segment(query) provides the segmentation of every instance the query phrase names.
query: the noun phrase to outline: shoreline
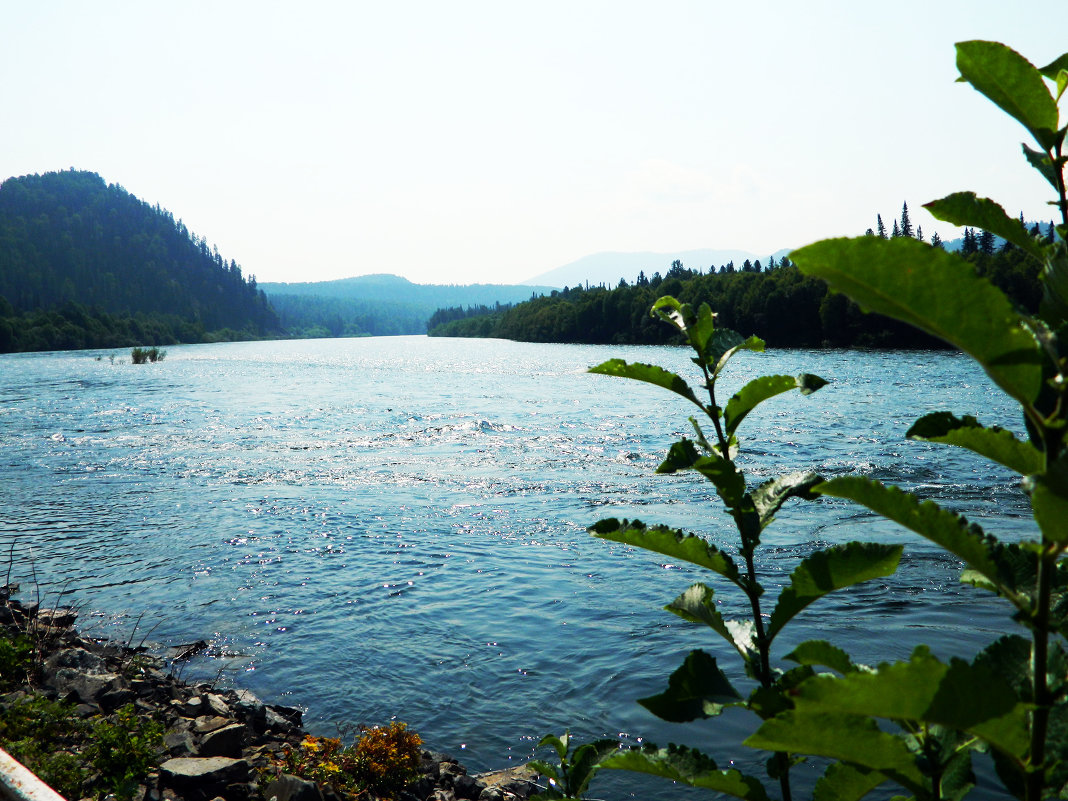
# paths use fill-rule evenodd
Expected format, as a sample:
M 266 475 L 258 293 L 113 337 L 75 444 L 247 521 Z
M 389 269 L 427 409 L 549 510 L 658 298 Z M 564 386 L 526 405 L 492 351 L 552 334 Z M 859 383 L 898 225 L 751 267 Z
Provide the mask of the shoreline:
M 64 709 L 70 720 L 53 734 L 50 760 L 64 753 L 72 760 L 93 752 L 93 732 L 114 732 L 125 726 L 135 733 L 128 739 L 143 748 L 152 741 L 147 770 L 127 780 L 119 796 L 135 801 L 270 801 L 343 801 L 334 790 L 280 771 L 281 755 L 300 746 L 310 735 L 303 727 L 302 709 L 263 702 L 247 689 L 220 689 L 210 683 L 190 684 L 174 675 L 173 666 L 197 651 L 196 644 L 178 647 L 170 661 L 139 648 L 83 636 L 74 628 L 78 613 L 69 607 L 45 609 L 9 597 L 18 587 L 1 587 L 0 592 L 0 645 L 4 645 L 3 655 L 20 654 L 19 660 L 0 659 L 0 678 L 6 691 L 0 697 L 0 705 L 5 717 L 20 709 Z M 453 756 L 421 749 L 419 776 L 396 795 L 400 801 L 523 801 L 534 791 L 533 774 L 521 767 L 471 776 Z M 68 798 L 100 798 L 115 790 L 99 775 L 87 775 L 76 795 L 68 791 Z M 10 727 L 0 726 L 0 745 L 9 751 L 8 735 Z

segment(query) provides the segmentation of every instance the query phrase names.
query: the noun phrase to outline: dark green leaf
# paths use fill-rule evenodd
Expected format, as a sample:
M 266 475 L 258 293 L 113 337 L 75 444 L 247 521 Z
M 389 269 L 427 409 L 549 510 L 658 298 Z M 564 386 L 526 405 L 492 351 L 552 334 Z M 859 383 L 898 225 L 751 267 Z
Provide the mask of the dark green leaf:
M 796 377 L 784 375 L 764 376 L 750 381 L 737 392 L 728 402 L 724 412 L 725 429 L 728 435 L 734 433 L 741 422 L 757 405 L 770 398 L 793 389 L 800 389 L 803 394 L 810 394 L 828 383 L 817 376 L 802 374 Z
M 801 713 L 796 709 L 765 721 L 756 732 L 744 741 L 744 745 L 768 750 L 807 754 L 837 759 L 865 769 L 883 773 L 914 792 L 923 790 L 923 776 L 915 763 L 914 757 L 900 738 L 881 731 L 871 718 L 829 711 Z M 817 678 L 809 680 L 808 684 L 821 680 Z
M 847 544 L 815 552 L 801 562 L 791 575 L 790 583 L 781 593 L 770 619 L 767 632 L 768 639 L 773 639 L 792 618 L 809 605 L 830 592 L 874 578 L 892 574 L 896 570 L 903 548 L 900 544 L 895 546 L 872 543 L 851 542 Z
M 688 621 L 707 625 L 721 636 L 745 658 L 750 658 L 745 645 L 737 642 L 734 634 L 715 606 L 712 589 L 703 584 L 698 583 L 693 585 L 680 595 L 669 605 L 665 609 Z
M 605 739 L 583 745 L 576 750 L 567 773 L 567 788 L 568 794 L 576 798 L 581 798 L 593 777 L 599 769 L 604 758 L 618 751 L 620 746 L 618 741 Z
M 1058 111 L 1056 103 L 1042 78 L 1042 74 L 1025 58 L 1007 46 L 996 42 L 969 41 L 957 43 L 957 66 L 963 79 L 1023 125 L 1043 148 L 1050 149 L 1055 145 L 1058 124 Z
M 545 735 L 538 745 L 538 748 L 547 747 L 553 747 L 561 760 L 565 760 L 567 753 L 570 736 L 567 732 L 561 738 L 554 735 Z
M 1034 150 L 1023 143 L 1022 147 L 1025 157 L 1033 168 L 1037 171 L 1056 189 L 1058 185 L 1058 170 L 1050 155 L 1042 151 Z
M 1012 432 L 996 426 L 989 428 L 982 426 L 973 416 L 956 417 L 952 413 L 944 411 L 928 414 L 916 421 L 905 435 L 911 439 L 950 444 L 968 449 L 1023 475 L 1029 475 L 1043 469 L 1044 455 L 1028 442 L 1018 440 Z
M 844 674 L 854 672 L 858 669 L 849 656 L 845 651 L 823 640 L 809 640 L 798 645 L 791 653 L 787 654 L 784 658 L 807 666 L 825 666 Z
M 974 661 L 975 665 L 989 670 L 998 676 L 1012 688 L 1020 700 L 1030 700 L 1032 690 L 1031 671 L 1031 642 L 1021 636 L 1006 635 L 993 642 L 977 655 Z
M 657 469 L 658 473 L 669 474 L 682 470 L 695 470 L 711 481 L 716 487 L 718 493 L 728 507 L 732 509 L 739 507 L 742 503 L 745 492 L 745 480 L 732 461 L 722 458 L 715 452 L 708 455 L 701 454 L 690 440 L 684 439 L 672 445 L 665 460 Z
M 1062 455 L 1049 468 L 1046 472 L 1033 477 L 1033 486 L 1031 492 L 1031 500 L 1034 517 L 1042 532 L 1044 540 L 1063 544 L 1068 542 L 1068 458 Z
M 935 218 L 960 226 L 973 226 L 996 235 L 1016 245 L 1040 262 L 1044 259 L 1043 247 L 1031 236 L 1020 219 L 1010 217 L 998 203 L 986 198 L 979 198 L 972 192 L 958 192 L 923 205 Z
M 931 501 L 921 502 L 916 496 L 862 477 L 848 476 L 834 479 L 814 488 L 816 493 L 851 499 L 923 536 L 965 561 L 968 566 L 986 579 L 1001 592 L 1019 605 L 1013 582 L 1003 574 L 994 558 L 996 541 L 984 534 L 980 528 L 959 515 L 943 509 Z
M 771 480 L 761 485 L 751 496 L 763 529 L 786 501 L 791 497 L 812 500 L 818 497 L 811 489 L 824 480 L 813 472 L 798 471 Z
M 1039 68 L 1039 72 L 1045 77 L 1051 80 L 1057 80 L 1061 72 L 1068 71 L 1068 53 L 1062 55 L 1050 63 L 1043 67 Z
M 793 702 L 791 698 L 792 690 L 815 674 L 810 666 L 801 666 L 790 670 L 777 676 L 773 684 L 768 687 L 759 686 L 751 693 L 747 703 L 747 708 L 756 714 L 762 719 L 768 719 L 782 712 L 793 708 Z
M 725 706 L 735 704 L 742 698 L 730 683 L 726 676 L 716 663 L 716 659 L 699 649 L 690 653 L 682 665 L 670 676 L 667 690 L 661 694 L 639 700 L 640 704 L 662 719 L 672 722 L 686 722 L 718 715 Z
M 955 345 L 976 359 L 1000 387 L 1021 403 L 1033 402 L 1041 386 L 1041 350 L 1006 296 L 985 279 L 978 276 L 971 264 L 958 256 L 907 237 L 884 239 L 867 237 L 825 240 L 792 252 L 791 256 L 803 273 L 823 278 L 832 289 L 850 296 L 865 309 L 901 320 Z
M 697 398 L 688 384 L 679 376 L 658 366 L 638 363 L 628 363 L 624 360 L 618 358 L 609 360 L 599 365 L 589 368 L 588 372 L 605 375 L 623 377 L 641 381 L 665 388 L 685 398 L 695 404 L 707 413 L 707 409 Z
M 597 537 L 630 545 L 689 562 L 711 570 L 738 584 L 741 579 L 737 566 L 729 556 L 705 540 L 695 535 L 684 535 L 682 531 L 664 526 L 647 527 L 640 521 L 621 521 L 613 518 L 600 521 L 588 530 Z
M 886 781 L 886 776 L 876 771 L 868 770 L 839 762 L 830 765 L 814 787 L 813 801 L 858 801 L 875 788 Z
M 1039 310 L 1048 323 L 1057 325 L 1068 320 L 1068 259 L 1061 245 L 1054 255 L 1047 258 L 1042 274 L 1043 284 L 1043 297 Z
M 1028 706 L 1019 702 L 1011 687 L 985 664 L 971 665 L 957 658 L 945 665 L 920 646 L 914 651 L 909 661 L 878 665 L 876 672 L 856 671 L 837 678 L 824 673 L 804 683 L 794 695 L 798 715 L 829 712 L 935 724 L 976 734 L 1011 756 L 1022 757 L 1030 746 L 1027 726 Z M 843 754 L 829 754 L 848 760 Z
M 755 336 L 744 338 L 739 334 L 729 329 L 719 329 L 709 348 L 709 359 L 710 363 L 714 362 L 714 375 L 718 376 L 732 357 L 737 353 L 742 351 L 761 352 L 765 351 L 765 344 L 763 340 Z
M 701 304 L 696 314 L 690 304 L 681 302 L 670 296 L 663 296 L 652 305 L 651 314 L 667 322 L 686 335 L 690 345 L 698 354 L 697 364 L 712 364 L 718 356 L 710 358 L 708 348 L 709 342 L 715 334 L 714 316 L 708 304 Z
M 713 760 L 700 752 L 683 746 L 670 745 L 667 749 L 659 749 L 651 745 L 641 749 L 637 748 L 617 752 L 603 761 L 602 767 L 650 774 L 688 785 L 708 789 L 734 797 L 754 801 L 769 801 L 761 782 L 736 770 L 719 770 Z
M 535 759 L 527 762 L 527 766 L 541 775 L 546 777 L 550 777 L 557 781 L 561 781 L 556 766 L 544 761 Z

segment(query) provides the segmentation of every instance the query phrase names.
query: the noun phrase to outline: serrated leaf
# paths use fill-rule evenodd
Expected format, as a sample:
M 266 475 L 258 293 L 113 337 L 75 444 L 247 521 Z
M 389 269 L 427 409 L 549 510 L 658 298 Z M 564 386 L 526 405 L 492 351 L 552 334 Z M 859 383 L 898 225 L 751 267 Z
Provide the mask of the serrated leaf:
M 676 374 L 658 366 L 640 363 L 627 363 L 624 359 L 614 358 L 590 368 L 588 372 L 598 374 L 628 378 L 652 384 L 669 390 L 687 399 L 707 413 L 707 408 L 699 401 L 686 381 Z
M 595 537 L 630 545 L 689 562 L 716 572 L 741 587 L 742 580 L 737 567 L 730 556 L 702 538 L 692 534 L 686 535 L 680 530 L 661 525 L 649 528 L 639 520 L 629 521 L 610 518 L 597 523 L 589 529 Z
M 821 778 L 817 781 L 813 791 L 813 801 L 858 801 L 874 789 L 887 780 L 886 776 L 878 771 L 868 770 L 841 762 L 837 762 L 830 765 Z
M 790 584 L 781 591 L 766 632 L 770 642 L 793 617 L 813 602 L 833 591 L 875 578 L 892 574 L 896 569 L 904 546 L 851 542 L 847 544 L 814 552 L 800 563 L 791 575 Z
M 659 749 L 654 745 L 619 752 L 605 759 L 601 766 L 608 769 L 620 769 L 658 776 L 688 785 L 707 789 L 750 801 L 768 801 L 768 797 L 761 782 L 736 770 L 720 770 L 712 759 L 698 751 L 682 746 L 669 745 L 667 749 Z
M 1008 298 L 984 278 L 979 277 L 971 264 L 958 256 L 907 237 L 885 239 L 866 237 L 825 240 L 790 253 L 802 273 L 822 278 L 832 289 L 850 296 L 865 309 L 899 319 L 953 344 L 976 359 L 996 384 L 1021 403 L 1031 403 L 1041 387 L 1041 351 Z
M 1042 532 L 1044 540 L 1063 544 L 1068 542 L 1068 458 L 1062 455 L 1049 468 L 1046 472 L 1033 477 L 1033 487 L 1031 493 L 1031 502 L 1035 520 Z
M 718 376 L 726 366 L 730 359 L 736 354 L 742 351 L 761 352 L 765 351 L 765 342 L 758 337 L 752 336 L 745 338 L 730 329 L 720 329 L 715 337 L 709 350 L 710 362 L 715 361 L 713 375 Z
M 1043 469 L 1044 455 L 1028 442 L 1019 440 L 1011 431 L 996 426 L 988 428 L 983 426 L 972 416 L 957 417 L 948 411 L 929 413 L 916 421 L 905 435 L 910 439 L 943 443 L 965 448 L 1023 475 L 1030 475 Z
M 1043 148 L 1050 149 L 1055 145 L 1058 125 L 1058 111 L 1056 103 L 1042 78 L 1042 74 L 1026 59 L 1014 50 L 998 42 L 969 41 L 957 43 L 957 65 L 962 77 L 976 89 L 1023 125 Z
M 891 486 L 857 476 L 846 476 L 830 480 L 814 488 L 817 493 L 850 499 L 938 544 L 944 549 L 965 561 L 968 566 L 991 582 L 1010 598 L 1014 596 L 1014 587 L 1006 581 L 994 559 L 994 539 L 986 536 L 977 525 L 971 524 L 963 517 L 940 507 L 932 501 L 921 502 L 916 496 Z
M 997 675 L 1012 688 L 1020 700 L 1030 700 L 1032 690 L 1031 663 L 1031 642 L 1023 637 L 1015 635 L 1005 635 L 984 648 L 973 660 L 974 664 L 985 668 Z
M 996 235 L 1016 245 L 1040 262 L 1044 259 L 1043 249 L 1028 232 L 1025 226 L 1019 219 L 1010 217 L 998 203 L 986 198 L 978 198 L 974 192 L 958 192 L 923 205 L 935 218 L 960 226 L 973 226 Z
M 715 605 L 713 598 L 714 594 L 712 589 L 701 583 L 696 583 L 681 594 L 671 603 L 667 605 L 665 609 L 688 621 L 706 625 L 721 636 L 745 658 L 749 658 L 747 654 L 738 644 Z
M 752 499 L 761 523 L 761 528 L 765 527 L 786 501 L 793 497 L 809 500 L 818 498 L 811 490 L 824 480 L 818 475 L 812 472 L 798 471 L 767 481 L 752 493 Z
M 859 669 L 844 650 L 822 640 L 810 640 L 801 643 L 791 652 L 783 658 L 810 666 L 825 666 L 844 674 L 854 672 Z
M 747 746 L 769 750 L 807 754 L 832 758 L 885 774 L 914 792 L 923 790 L 924 779 L 911 753 L 900 738 L 881 731 L 871 718 L 829 711 L 813 711 L 805 713 L 794 710 L 765 721 L 756 732 L 743 742 Z M 809 680 L 808 684 L 819 681 L 819 677 Z
M 671 722 L 686 722 L 718 715 L 725 706 L 737 703 L 742 698 L 716 663 L 716 659 L 701 649 L 690 652 L 683 664 L 669 676 L 668 688 L 661 694 L 638 700 L 640 704 L 662 719 Z
M 657 468 L 657 473 L 670 474 L 682 470 L 695 470 L 713 483 L 728 508 L 735 509 L 741 505 L 745 494 L 745 480 L 743 475 L 731 460 L 723 458 L 715 451 L 707 455 L 700 453 L 690 440 L 684 439 L 672 445 L 666 458 Z
M 1019 702 L 1010 686 L 984 663 L 973 665 L 958 659 L 943 664 L 924 647 L 918 647 L 907 662 L 883 663 L 873 672 L 857 671 L 838 678 L 822 673 L 801 685 L 793 695 L 798 715 L 829 712 L 935 724 L 972 733 L 981 737 L 1010 756 L 1021 758 L 1030 747 L 1027 722 L 1029 706 Z M 846 759 L 845 755 L 833 754 L 839 758 Z
M 797 376 L 777 375 L 760 377 L 749 382 L 730 398 L 724 412 L 725 429 L 728 435 L 733 434 L 744 418 L 757 406 L 766 400 L 793 389 L 800 389 L 803 394 L 810 394 L 826 384 L 825 380 L 810 374 L 802 374 Z

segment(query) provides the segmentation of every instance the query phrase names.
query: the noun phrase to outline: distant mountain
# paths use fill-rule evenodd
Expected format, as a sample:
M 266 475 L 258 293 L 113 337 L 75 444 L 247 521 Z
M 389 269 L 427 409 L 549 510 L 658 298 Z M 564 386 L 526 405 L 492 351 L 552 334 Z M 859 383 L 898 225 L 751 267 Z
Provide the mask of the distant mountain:
M 164 209 L 143 202 L 116 184 L 109 185 L 93 172 L 70 170 L 7 179 L 0 186 L 0 318 L 9 321 L 0 333 L 0 350 L 32 350 L 199 341 L 217 338 L 251 338 L 279 333 L 279 321 L 253 278 L 246 279 L 233 259 L 228 261 Z
M 783 249 L 771 254 L 758 255 L 747 251 L 727 249 L 699 249 L 664 253 L 642 252 L 605 252 L 593 254 L 531 278 L 525 284 L 545 284 L 562 287 L 584 285 L 588 282 L 591 286 L 604 284 L 607 288 L 615 287 L 622 278 L 632 284 L 642 271 L 649 278 L 656 272 L 666 273 L 674 260 L 680 260 L 686 268 L 707 272 L 711 266 L 719 268 L 731 261 L 739 268 L 745 260 L 766 262 L 772 254 L 777 261 L 789 253 L 790 249 Z
M 555 286 L 477 284 L 469 285 L 439 285 L 415 284 L 402 277 L 389 274 L 374 274 L 330 281 L 293 283 L 265 283 L 260 285 L 279 314 L 283 325 L 294 336 L 349 336 L 365 334 L 382 335 L 425 333 L 428 321 L 435 311 L 446 308 L 509 305 L 551 292 Z

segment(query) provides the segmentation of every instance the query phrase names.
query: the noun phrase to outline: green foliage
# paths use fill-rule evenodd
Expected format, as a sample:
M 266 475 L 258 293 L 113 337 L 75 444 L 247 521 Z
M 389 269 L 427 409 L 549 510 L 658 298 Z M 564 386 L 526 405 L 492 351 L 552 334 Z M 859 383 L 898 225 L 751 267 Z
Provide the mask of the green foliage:
M 1038 312 L 1018 308 L 967 260 L 915 242 L 872 238 L 818 242 L 792 254 L 802 273 L 819 277 L 868 309 L 908 322 L 958 347 L 978 362 L 998 387 L 1018 403 L 1028 435 L 1027 442 L 997 426 L 985 427 L 974 417 L 941 412 L 925 415 L 908 430 L 908 437 L 966 448 L 1021 475 L 1041 537 L 1007 545 L 957 514 L 890 486 L 858 477 L 842 477 L 813 488 L 816 492 L 850 499 L 932 541 L 966 563 L 961 580 L 1007 599 L 1028 637 L 1002 637 L 971 660 L 939 661 L 921 645 L 909 660 L 860 671 L 827 645 L 805 644 L 789 656 L 802 664 L 830 666 L 841 674 L 813 676 L 795 687 L 792 707 L 767 720 L 745 743 L 754 747 L 809 753 L 837 759 L 849 766 L 842 784 L 856 789 L 827 797 L 853 797 L 879 774 L 921 799 L 959 799 L 972 788 L 970 752 L 988 750 L 1007 792 L 1030 801 L 1068 793 L 1068 666 L 1064 644 L 1068 618 L 1068 350 L 1062 341 L 1068 316 L 1068 197 L 1065 190 L 1063 144 L 1068 127 L 1060 124 L 1058 104 L 1068 83 L 1068 54 L 1040 70 L 1003 44 L 965 41 L 957 46 L 960 77 L 1025 126 L 1039 150 L 1024 145 L 1026 160 L 1053 185 L 1062 220 L 1050 238 L 1039 238 L 992 201 L 961 191 L 926 206 L 936 217 L 999 235 L 1035 264 L 1044 284 Z
M 6 702 L 0 710 L 0 745 L 55 790 L 67 798 L 83 798 L 83 783 L 89 776 L 88 766 L 83 758 L 74 750 L 75 738 L 86 724 L 75 714 L 72 704 L 54 701 L 38 695 L 19 695 Z
M 122 800 L 131 798 L 138 785 L 152 768 L 159 764 L 163 745 L 163 726 L 152 719 L 140 716 L 132 703 L 118 710 L 109 717 L 99 720 L 93 725 L 89 745 L 84 752 L 84 756 L 93 769 L 100 774 L 100 782 Z
M 148 362 L 154 363 L 158 361 L 162 361 L 166 355 L 166 351 L 154 346 L 150 348 L 134 347 L 131 351 L 131 362 L 134 364 L 144 364 Z
M 389 726 L 364 728 L 352 746 L 343 746 L 339 738 L 308 736 L 295 748 L 287 748 L 283 754 L 272 761 L 267 774 L 287 773 L 312 781 L 331 789 L 343 799 L 365 798 L 369 795 L 376 798 L 395 798 L 405 786 L 419 776 L 421 739 L 403 723 L 393 722 Z
M 817 551 L 798 564 L 769 617 L 763 610 L 765 587 L 758 581 L 756 566 L 762 532 L 789 498 L 813 499 L 812 488 L 822 480 L 813 473 L 793 473 L 750 487 L 736 459 L 739 450 L 738 431 L 742 422 L 764 402 L 792 389 L 808 396 L 828 383 L 815 375 L 759 377 L 748 382 L 722 408 L 716 398 L 717 382 L 737 353 L 764 351 L 764 342 L 716 325 L 716 315 L 704 304 L 696 308 L 667 295 L 652 304 L 652 315 L 670 324 L 695 351 L 692 360 L 702 373 L 698 391 L 680 376 L 657 366 L 613 359 L 592 368 L 590 372 L 650 383 L 675 394 L 700 409 L 703 420 L 690 418 L 696 438 L 684 438 L 672 445 L 657 472 L 665 475 L 691 469 L 711 481 L 738 531 L 737 558 L 699 536 L 663 526 L 648 526 L 640 521 L 605 519 L 590 527 L 594 536 L 645 549 L 703 567 L 744 596 L 753 617 L 726 621 L 718 610 L 711 587 L 697 582 L 665 607 L 688 622 L 707 625 L 741 659 L 744 675 L 755 687 L 746 695 L 735 687 L 714 656 L 700 649 L 693 651 L 668 679 L 666 690 L 639 703 L 668 722 L 685 722 L 715 717 L 728 707 L 740 707 L 765 720 L 793 706 L 793 691 L 814 672 L 806 663 L 788 671 L 772 666 L 771 643 L 795 616 L 828 593 L 895 571 L 902 547 L 856 543 Z M 735 770 L 721 771 L 710 757 L 686 747 L 649 747 L 630 751 L 607 751 L 597 766 L 650 773 L 741 798 L 766 799 L 762 782 Z M 558 770 L 541 763 L 538 768 L 559 780 L 558 797 L 579 798 L 594 771 L 582 769 L 580 781 L 567 780 L 566 742 L 548 738 L 542 744 L 556 744 L 562 763 Z M 790 772 L 795 748 L 773 748 L 767 766 L 768 777 L 779 783 L 783 797 L 790 798 Z M 838 664 L 850 664 L 847 656 L 831 653 L 827 658 Z M 712 426 L 707 436 L 701 424 Z
M 25 634 L 12 634 L 5 630 L 0 630 L 0 692 L 6 692 L 15 689 L 26 681 L 32 669 L 34 648 L 33 643 Z
M 555 750 L 559 764 L 551 764 L 541 760 L 533 760 L 527 764 L 548 779 L 549 787 L 544 791 L 530 797 L 530 801 L 551 801 L 555 799 L 581 799 L 591 781 L 603 764 L 606 757 L 618 750 L 619 746 L 615 740 L 601 740 L 582 745 L 570 753 L 571 739 L 569 732 L 561 736 L 547 735 L 539 742 L 538 748 L 551 747 Z

